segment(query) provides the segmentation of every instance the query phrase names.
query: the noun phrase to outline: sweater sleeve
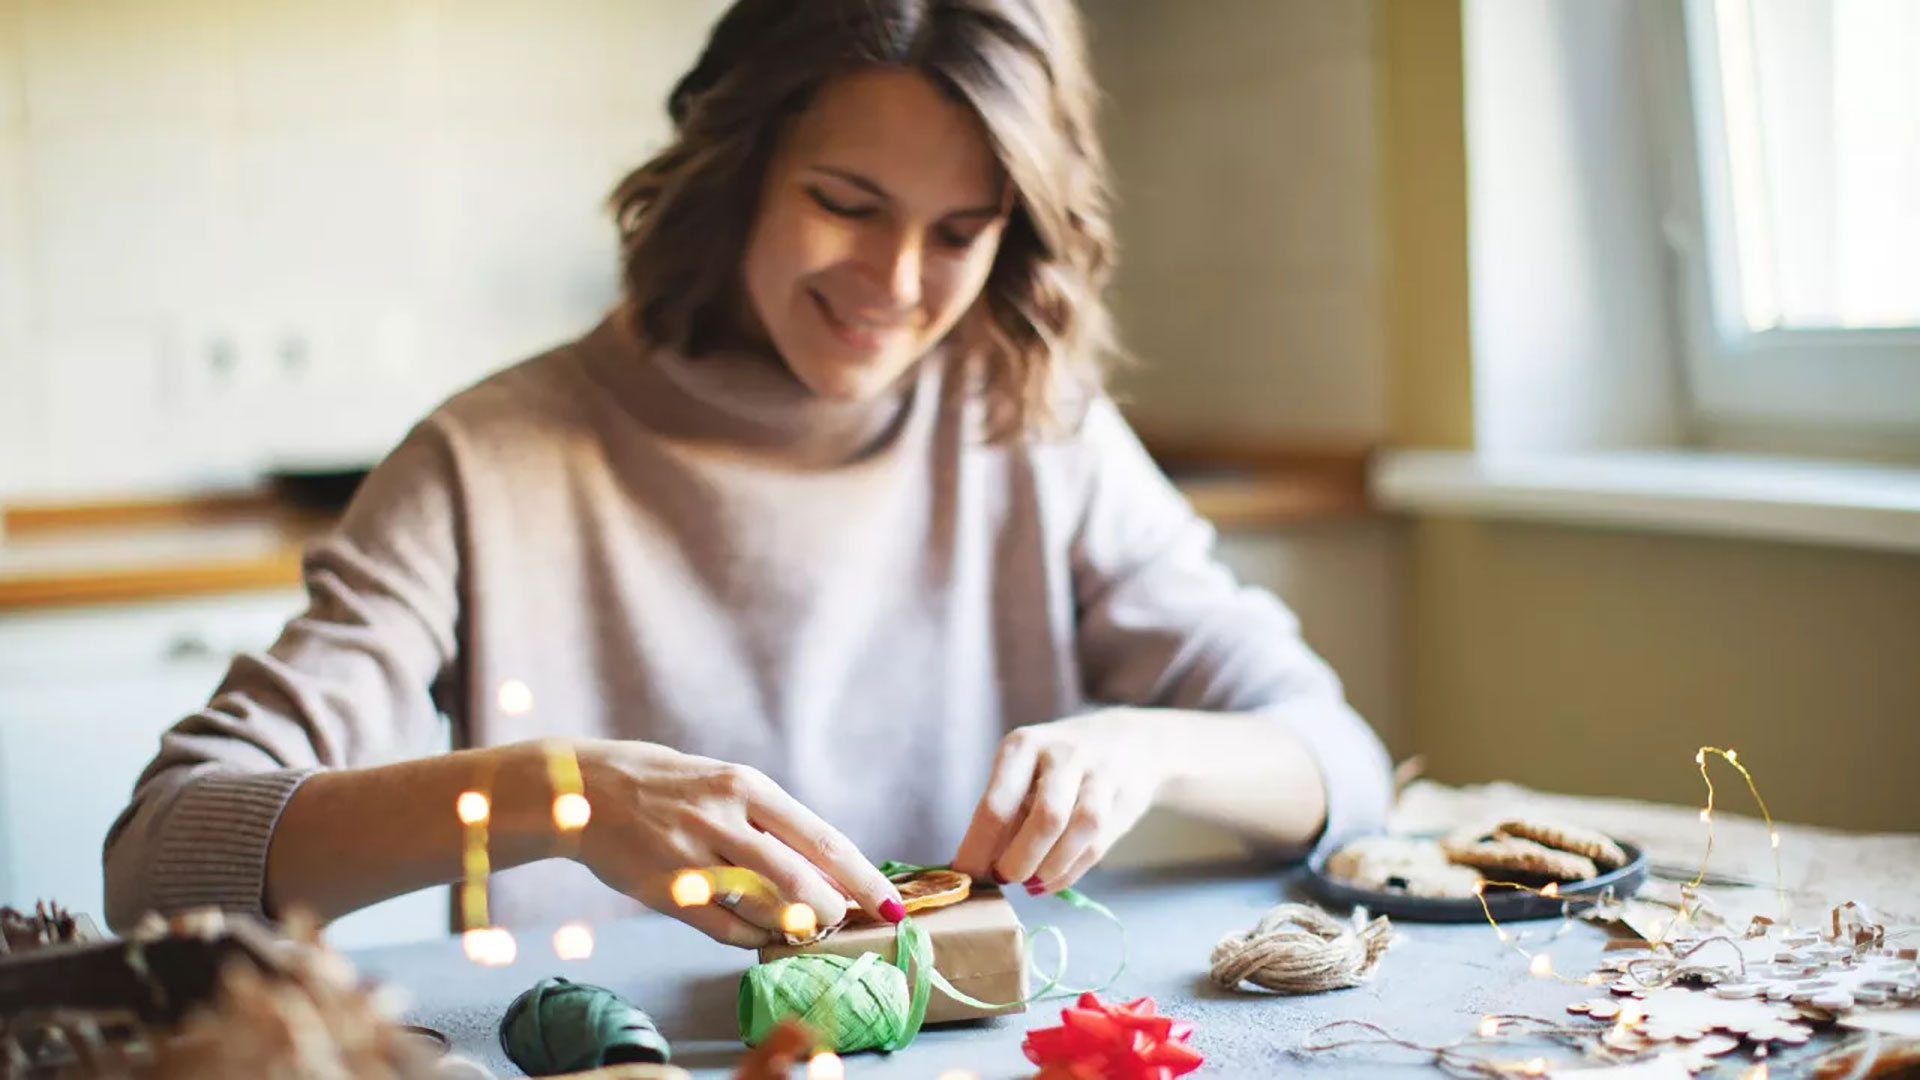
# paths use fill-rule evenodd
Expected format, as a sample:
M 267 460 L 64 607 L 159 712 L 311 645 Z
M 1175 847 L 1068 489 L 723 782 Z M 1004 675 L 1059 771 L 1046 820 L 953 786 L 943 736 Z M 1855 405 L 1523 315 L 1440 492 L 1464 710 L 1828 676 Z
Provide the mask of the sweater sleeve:
M 459 606 L 458 502 L 449 443 L 430 421 L 419 426 L 364 482 L 335 532 L 308 548 L 303 563 L 308 606 L 265 652 L 238 656 L 207 706 L 168 731 L 105 842 L 106 913 L 110 925 L 124 929 L 150 909 L 165 913 L 203 905 L 260 914 L 267 850 L 278 816 L 302 780 L 318 770 L 374 764 L 428 752 L 441 727 L 435 688 L 452 666 Z
M 1326 847 L 1383 827 L 1391 795 L 1391 764 L 1373 729 L 1348 705 L 1336 674 L 1306 645 L 1294 614 L 1267 590 L 1240 584 L 1214 555 L 1215 533 L 1156 466 L 1110 401 L 1096 402 L 1082 428 L 1085 498 L 1073 545 L 1073 576 L 1078 632 L 1078 655 L 1084 686 L 1092 700 L 1137 706 L 1266 714 L 1289 727 L 1315 759 L 1327 791 L 1326 824 L 1316 846 Z

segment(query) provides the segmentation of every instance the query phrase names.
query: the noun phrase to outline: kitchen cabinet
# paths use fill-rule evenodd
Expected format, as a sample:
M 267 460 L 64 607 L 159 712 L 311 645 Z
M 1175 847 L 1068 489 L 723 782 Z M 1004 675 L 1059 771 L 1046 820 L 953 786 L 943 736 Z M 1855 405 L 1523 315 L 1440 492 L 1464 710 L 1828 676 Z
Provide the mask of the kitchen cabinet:
M 145 604 L 46 611 L 0 612 L 0 903 L 19 906 L 44 897 L 98 916 L 103 912 L 101 844 L 168 726 L 205 703 L 236 651 L 264 649 L 305 602 L 299 590 L 275 590 Z M 327 936 L 345 948 L 444 935 L 448 924 L 447 890 L 436 887 L 390 901 L 335 922 Z

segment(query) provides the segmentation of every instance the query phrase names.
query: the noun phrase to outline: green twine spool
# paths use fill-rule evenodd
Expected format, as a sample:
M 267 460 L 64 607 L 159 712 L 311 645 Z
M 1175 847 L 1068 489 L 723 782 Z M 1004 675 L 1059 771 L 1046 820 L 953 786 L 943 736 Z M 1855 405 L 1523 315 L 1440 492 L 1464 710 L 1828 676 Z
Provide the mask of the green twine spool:
M 742 1041 L 756 1047 L 783 1019 L 796 1018 L 808 1027 L 825 1046 L 843 1054 L 868 1049 L 896 1049 L 910 1040 L 911 996 L 906 973 L 870 951 L 855 958 L 826 954 L 801 954 L 754 966 L 742 978 L 736 1008 Z
M 514 1064 L 531 1076 L 554 1076 L 622 1063 L 667 1063 L 671 1049 L 648 1015 L 606 988 L 548 977 L 515 998 L 502 1019 L 498 1032 L 503 1050 Z
M 1059 970 L 1022 1002 L 986 1003 L 956 990 L 935 968 L 930 935 L 909 916 L 898 925 L 893 963 L 870 951 L 855 958 L 823 953 L 797 954 L 752 967 L 742 976 L 736 1004 L 740 1037 L 749 1047 L 758 1045 L 783 1019 L 794 1018 L 805 1024 L 829 1049 L 841 1054 L 871 1049 L 894 1051 L 911 1044 L 921 1028 L 931 992 L 936 989 L 949 998 L 988 1012 L 1031 1002 L 1053 994 L 1083 992 L 1060 985 L 1067 963 L 1065 938 L 1056 927 L 1039 927 L 1034 935 L 1047 935 L 1057 942 Z M 1098 993 L 1116 980 L 1125 969 L 1125 928 L 1108 908 L 1070 888 L 1054 895 L 1071 906 L 1095 912 L 1115 924 L 1122 937 L 1122 963 L 1107 981 L 1090 989 Z M 932 868 L 889 861 L 879 866 L 888 877 Z

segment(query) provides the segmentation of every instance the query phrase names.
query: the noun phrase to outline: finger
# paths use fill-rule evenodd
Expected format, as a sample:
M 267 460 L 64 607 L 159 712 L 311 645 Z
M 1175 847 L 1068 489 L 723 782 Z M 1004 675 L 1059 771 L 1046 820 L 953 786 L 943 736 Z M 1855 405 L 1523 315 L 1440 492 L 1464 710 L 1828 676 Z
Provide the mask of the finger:
M 1043 892 L 1056 893 L 1077 884 L 1082 877 L 1099 863 L 1113 843 L 1110 838 L 1103 838 L 1086 850 L 1056 879 L 1043 879 Z
M 1017 730 L 1003 739 L 995 760 L 989 781 L 952 863 L 954 869 L 975 877 L 993 877 L 1003 885 L 1008 882 L 994 871 L 994 862 L 1005 847 L 1020 819 L 1024 803 L 1033 785 L 1037 762 L 1037 749 L 1030 737 Z
M 1041 860 L 1035 874 L 1045 890 L 1064 877 L 1068 870 L 1098 843 L 1109 821 L 1114 795 L 1111 785 L 1089 774 L 1083 782 L 1067 827 L 1050 850 Z
M 749 793 L 749 822 L 785 844 L 846 889 L 864 910 L 893 922 L 904 916 L 904 907 L 896 887 L 842 834 L 769 779 Z
M 755 950 L 774 941 L 774 933 L 765 927 L 754 924 L 734 912 L 711 903 L 678 908 L 670 903 L 661 909 L 722 943 Z
M 1011 840 L 995 860 L 994 868 L 1003 880 L 1025 883 L 1033 878 L 1043 857 L 1052 849 L 1068 826 L 1078 798 L 1084 775 L 1080 770 L 1062 763 L 1057 759 L 1043 756 L 1034 785 L 1031 803 Z
M 742 834 L 723 839 L 718 848 L 737 865 L 753 869 L 764 877 L 780 896 L 778 918 L 769 926 L 784 927 L 784 908 L 791 902 L 804 903 L 812 909 L 819 924 L 824 927 L 838 924 L 846 915 L 847 901 L 840 891 L 810 862 L 773 836 L 747 825 Z

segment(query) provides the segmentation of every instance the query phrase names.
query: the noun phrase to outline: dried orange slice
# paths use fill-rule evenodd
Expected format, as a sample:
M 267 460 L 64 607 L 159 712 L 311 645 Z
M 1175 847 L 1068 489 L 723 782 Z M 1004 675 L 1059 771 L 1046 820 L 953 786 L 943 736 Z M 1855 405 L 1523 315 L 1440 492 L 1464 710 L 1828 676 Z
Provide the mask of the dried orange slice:
M 910 914 L 945 907 L 967 899 L 971 890 L 971 880 L 967 875 L 953 870 L 929 869 L 893 875 L 890 879 L 898 887 L 906 912 Z M 881 922 L 878 916 L 861 910 L 850 914 L 848 924 L 872 924 Z

